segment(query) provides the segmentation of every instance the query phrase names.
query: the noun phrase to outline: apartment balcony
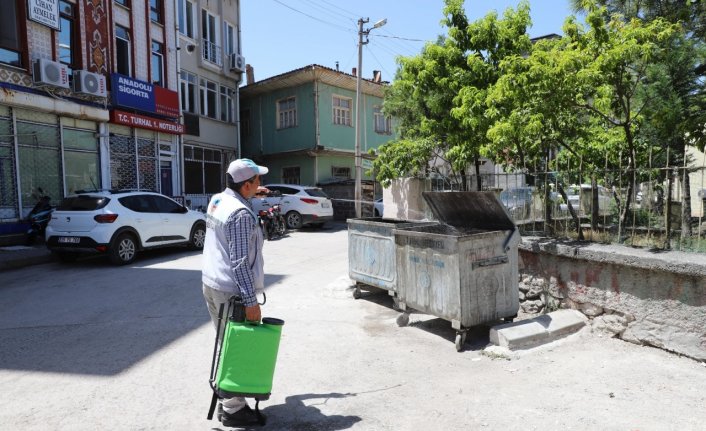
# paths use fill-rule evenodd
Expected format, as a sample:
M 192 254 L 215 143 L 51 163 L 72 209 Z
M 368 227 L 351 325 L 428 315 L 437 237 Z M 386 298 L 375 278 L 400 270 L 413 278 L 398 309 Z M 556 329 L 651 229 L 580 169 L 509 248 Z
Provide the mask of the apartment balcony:
M 201 44 L 202 48 L 202 58 L 207 61 L 216 65 L 221 66 L 223 65 L 223 59 L 222 54 L 221 47 L 205 39 L 203 39 Z

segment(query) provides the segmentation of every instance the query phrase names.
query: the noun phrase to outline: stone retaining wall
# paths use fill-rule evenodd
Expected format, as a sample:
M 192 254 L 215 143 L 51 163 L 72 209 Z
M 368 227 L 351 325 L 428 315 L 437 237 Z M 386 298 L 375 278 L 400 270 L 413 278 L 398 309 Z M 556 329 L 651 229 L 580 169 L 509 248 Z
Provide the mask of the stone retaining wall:
M 561 308 L 578 309 L 590 318 L 594 330 L 635 343 L 655 346 L 699 360 L 706 360 L 706 256 L 676 252 L 653 252 L 621 246 L 559 241 L 525 237 L 519 247 L 520 297 L 522 310 L 528 313 L 545 313 Z

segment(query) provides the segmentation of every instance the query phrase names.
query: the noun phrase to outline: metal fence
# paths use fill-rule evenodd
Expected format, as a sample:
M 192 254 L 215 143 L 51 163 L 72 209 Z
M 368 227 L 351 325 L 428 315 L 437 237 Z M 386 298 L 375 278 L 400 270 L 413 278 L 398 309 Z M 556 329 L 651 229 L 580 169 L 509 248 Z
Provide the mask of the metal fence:
M 480 176 L 446 177 L 437 174 L 428 179 L 430 190 L 479 190 L 494 191 L 507 209 L 524 235 L 577 239 L 606 243 L 619 243 L 631 246 L 659 249 L 670 249 L 706 253 L 706 155 L 691 148 L 679 166 L 649 166 L 632 169 L 580 169 L 581 163 L 557 163 L 544 170 L 528 170 L 517 173 L 487 173 Z

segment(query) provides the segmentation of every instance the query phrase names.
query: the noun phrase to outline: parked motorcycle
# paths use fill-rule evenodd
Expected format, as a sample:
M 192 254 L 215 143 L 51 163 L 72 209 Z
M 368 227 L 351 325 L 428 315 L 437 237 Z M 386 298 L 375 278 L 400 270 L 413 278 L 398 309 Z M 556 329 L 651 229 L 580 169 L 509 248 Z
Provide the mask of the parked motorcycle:
M 44 237 L 46 228 L 55 208 L 50 203 L 50 196 L 42 196 L 27 216 L 27 220 L 30 222 L 30 226 L 27 232 L 27 244 L 30 245 L 34 243 L 38 236 Z
M 264 237 L 268 240 L 283 236 L 286 232 L 286 223 L 284 217 L 281 213 L 281 208 L 280 204 L 275 204 L 264 210 L 260 210 L 258 214 L 260 221 L 260 225 L 263 230 Z M 282 196 L 277 192 L 273 192 L 266 195 L 270 197 Z

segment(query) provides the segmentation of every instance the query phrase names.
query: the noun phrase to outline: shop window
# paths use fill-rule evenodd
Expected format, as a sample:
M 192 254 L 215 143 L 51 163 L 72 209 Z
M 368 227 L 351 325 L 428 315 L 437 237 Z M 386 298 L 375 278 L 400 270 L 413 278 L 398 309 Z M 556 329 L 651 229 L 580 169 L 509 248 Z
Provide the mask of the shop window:
M 40 196 L 47 195 L 54 201 L 63 197 L 63 180 L 61 174 L 61 158 L 59 130 L 57 124 L 36 123 L 25 121 L 16 121 L 17 128 L 18 152 L 19 165 L 18 170 L 20 177 L 21 191 L 23 206 L 31 208 Z M 31 113 L 27 116 L 31 118 Z
M 222 191 L 223 185 L 223 179 L 225 174 L 222 168 L 222 162 L 223 156 L 220 150 L 211 149 L 189 146 L 184 146 L 184 153 L 185 179 L 185 193 L 190 194 L 213 194 Z

